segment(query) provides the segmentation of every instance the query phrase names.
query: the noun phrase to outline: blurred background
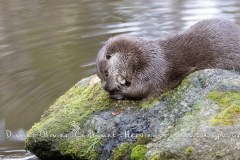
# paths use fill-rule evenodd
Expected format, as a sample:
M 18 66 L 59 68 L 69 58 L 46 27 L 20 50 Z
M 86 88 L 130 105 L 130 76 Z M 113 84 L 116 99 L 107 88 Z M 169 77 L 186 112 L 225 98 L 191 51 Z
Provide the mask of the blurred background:
M 109 0 L 104 0 L 100 1 L 96 0 L 0 0 L 0 158 L 9 159 L 28 157 L 29 156 L 24 149 L 24 137 L 27 130 L 36 122 L 38 122 L 44 111 L 53 103 L 55 99 L 61 95 L 82 78 L 95 73 L 95 61 L 96 55 L 99 49 L 108 38 L 118 34 L 127 33 L 138 36 L 145 36 L 155 38 L 160 38 L 167 34 L 173 34 L 183 30 L 203 19 L 212 18 L 227 18 L 240 25 L 240 0 L 136 0 L 132 1 L 122 0 L 115 1 Z M 9 134 L 18 136 L 13 137 Z

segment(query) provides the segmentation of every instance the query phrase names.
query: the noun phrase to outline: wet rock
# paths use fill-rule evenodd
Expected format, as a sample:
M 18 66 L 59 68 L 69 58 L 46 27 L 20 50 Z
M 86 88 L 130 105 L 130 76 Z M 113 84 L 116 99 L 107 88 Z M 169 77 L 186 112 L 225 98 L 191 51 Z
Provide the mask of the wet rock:
M 122 157 L 126 159 L 133 159 L 144 153 L 145 159 L 236 159 L 240 157 L 240 137 L 239 133 L 240 129 L 240 74 L 234 71 L 214 70 L 204 70 L 193 73 L 183 80 L 180 86 L 173 90 L 156 97 L 141 101 L 118 101 L 109 99 L 106 92 L 102 89 L 99 80 L 95 75 L 82 80 L 78 83 L 64 95 L 57 100 L 44 114 L 40 122 L 34 125 L 28 133 L 28 137 L 26 140 L 26 148 L 42 159 L 112 159 L 116 160 Z

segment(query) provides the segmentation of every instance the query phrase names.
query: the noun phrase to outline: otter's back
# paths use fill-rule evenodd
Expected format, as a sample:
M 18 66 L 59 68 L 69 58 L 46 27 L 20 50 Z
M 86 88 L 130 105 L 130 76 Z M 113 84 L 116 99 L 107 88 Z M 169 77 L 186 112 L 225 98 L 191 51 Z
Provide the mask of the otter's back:
M 228 20 L 220 19 L 213 19 L 211 20 L 205 20 L 198 23 L 189 29 L 190 32 L 193 32 L 201 35 L 205 38 L 201 39 L 204 41 L 206 39 L 211 44 L 211 48 L 214 55 L 215 56 L 216 56 L 213 68 L 217 67 L 222 68 L 224 65 L 224 68 L 229 69 L 240 69 L 240 26 L 239 26 Z
M 204 20 L 196 24 L 183 33 L 171 38 L 167 42 L 165 46 L 167 46 L 169 52 L 168 53 L 170 59 L 174 59 L 173 62 L 176 66 L 182 66 L 186 71 L 186 67 L 190 68 L 196 67 L 199 71 L 199 69 L 210 68 L 235 69 L 240 70 L 240 26 L 237 25 L 228 20 L 218 19 L 212 19 L 208 20 Z

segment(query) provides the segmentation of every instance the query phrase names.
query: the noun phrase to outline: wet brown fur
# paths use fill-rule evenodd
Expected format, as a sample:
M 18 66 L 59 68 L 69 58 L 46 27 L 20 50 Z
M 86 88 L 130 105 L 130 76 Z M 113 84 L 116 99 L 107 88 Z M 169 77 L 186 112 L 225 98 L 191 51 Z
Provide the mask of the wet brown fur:
M 184 32 L 161 39 L 155 40 L 145 40 L 132 36 L 124 35 L 120 35 L 109 39 L 98 54 L 96 63 L 97 65 L 97 74 L 101 79 L 103 84 L 103 88 L 108 91 L 111 97 L 116 99 L 133 98 L 143 98 L 160 94 L 162 92 L 175 87 L 189 74 L 195 71 L 208 68 L 218 68 L 230 70 L 240 70 L 240 27 L 237 25 L 227 20 L 217 19 L 211 19 L 199 22 L 188 29 Z M 122 85 L 115 79 L 119 74 L 124 76 L 129 85 Z

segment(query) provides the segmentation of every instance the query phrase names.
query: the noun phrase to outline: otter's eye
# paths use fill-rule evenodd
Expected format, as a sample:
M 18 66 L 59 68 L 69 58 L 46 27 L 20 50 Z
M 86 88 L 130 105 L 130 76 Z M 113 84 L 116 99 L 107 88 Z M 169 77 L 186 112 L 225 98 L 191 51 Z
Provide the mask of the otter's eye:
M 106 59 L 110 59 L 111 57 L 108 53 L 106 56 Z
M 106 69 L 104 72 L 106 77 L 108 77 L 108 71 Z

